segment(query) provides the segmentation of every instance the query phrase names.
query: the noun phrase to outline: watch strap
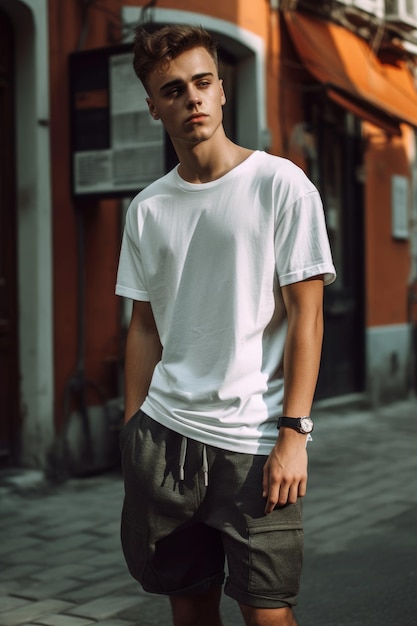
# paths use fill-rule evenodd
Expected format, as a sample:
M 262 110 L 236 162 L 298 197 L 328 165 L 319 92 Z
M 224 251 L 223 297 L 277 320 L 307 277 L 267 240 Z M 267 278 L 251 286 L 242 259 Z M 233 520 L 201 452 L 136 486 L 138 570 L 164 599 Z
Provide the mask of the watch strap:
M 280 427 L 288 427 L 293 429 L 303 434 L 309 434 L 313 429 L 312 427 L 310 431 L 305 431 L 302 427 L 302 420 L 307 419 L 312 422 L 309 416 L 292 417 L 286 416 L 282 416 L 278 418 L 277 429 L 280 429 Z

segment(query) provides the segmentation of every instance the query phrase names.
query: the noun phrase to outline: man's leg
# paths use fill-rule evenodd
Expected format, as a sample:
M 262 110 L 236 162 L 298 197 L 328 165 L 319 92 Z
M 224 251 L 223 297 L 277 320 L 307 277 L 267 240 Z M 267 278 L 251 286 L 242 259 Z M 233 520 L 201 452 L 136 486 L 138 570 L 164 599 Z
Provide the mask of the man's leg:
M 263 609 L 240 604 L 240 609 L 244 618 L 246 626 L 298 626 L 291 608 Z
M 170 599 L 173 615 L 174 626 L 222 626 L 220 614 L 220 602 L 222 590 L 222 586 L 216 586 L 203 593 L 188 595 L 171 596 Z

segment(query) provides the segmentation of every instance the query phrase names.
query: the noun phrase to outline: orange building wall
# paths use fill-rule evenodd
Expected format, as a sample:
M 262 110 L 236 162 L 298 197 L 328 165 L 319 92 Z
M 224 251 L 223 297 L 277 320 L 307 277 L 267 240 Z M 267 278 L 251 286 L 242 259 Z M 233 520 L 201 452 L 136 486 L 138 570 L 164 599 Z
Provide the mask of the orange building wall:
M 306 82 L 306 72 L 300 65 L 291 60 L 297 56 L 291 39 L 286 28 L 281 21 L 276 31 L 278 34 L 272 55 L 276 56 L 273 62 L 275 65 L 273 78 L 268 80 L 268 105 L 274 119 L 276 116 L 276 123 L 270 122 L 274 137 L 272 147 L 272 152 L 290 159 L 300 167 L 305 168 L 305 156 L 303 151 L 294 140 L 293 132 L 296 125 L 303 122 L 305 118 L 303 107 L 301 86 Z M 271 86 L 274 91 L 274 97 L 270 96 Z M 282 49 L 283 54 L 279 55 Z
M 251 0 L 212 0 L 208 2 L 205 0 L 159 0 L 155 6 L 158 8 L 198 13 L 231 22 L 255 33 L 260 36 L 266 36 L 266 28 L 265 17 L 269 11 L 268 4 L 266 0 L 262 2 L 254 2 Z M 117 0 L 121 6 L 138 6 L 139 3 L 135 0 L 125 0 L 121 2 Z
M 396 324 L 403 324 L 407 322 L 407 285 L 410 268 L 409 241 L 395 240 L 392 236 L 391 201 L 391 177 L 395 175 L 410 176 L 410 167 L 406 148 L 407 132 L 404 138 L 387 138 L 382 131 L 367 124 L 365 134 L 367 141 L 367 148 L 365 158 L 366 182 L 366 214 L 365 218 L 366 230 L 365 244 L 366 299 L 366 327 Z
M 50 0 L 49 23 L 50 51 L 51 157 L 52 177 L 53 239 L 54 357 L 55 381 L 55 419 L 58 427 L 62 424 L 64 417 L 64 392 L 69 379 L 74 375 L 77 364 L 77 245 L 75 207 L 70 190 L 70 144 L 68 70 L 68 54 L 76 50 L 82 34 L 82 16 L 79 4 L 71 0 Z M 117 201 L 98 202 L 93 200 L 83 206 L 85 218 L 85 281 L 86 289 L 85 312 L 86 327 L 85 357 L 86 377 L 105 390 L 109 396 L 115 395 L 115 360 L 120 352 L 119 339 L 119 300 L 113 295 L 120 236 L 120 213 Z M 83 49 L 103 46 L 108 44 L 109 33 L 115 33 L 115 26 L 110 28 L 109 16 L 99 11 L 91 11 Z M 90 395 L 91 403 L 100 403 L 97 398 Z M 109 7 L 115 3 L 108 2 Z

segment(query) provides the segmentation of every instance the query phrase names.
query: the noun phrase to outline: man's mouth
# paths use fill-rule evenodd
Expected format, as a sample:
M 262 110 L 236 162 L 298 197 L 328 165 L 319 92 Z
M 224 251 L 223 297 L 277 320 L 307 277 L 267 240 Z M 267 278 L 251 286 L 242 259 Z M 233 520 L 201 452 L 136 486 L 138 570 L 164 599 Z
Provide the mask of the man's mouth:
M 204 113 L 195 113 L 191 115 L 185 120 L 186 125 L 188 123 L 196 123 L 200 121 L 202 121 L 208 116 Z

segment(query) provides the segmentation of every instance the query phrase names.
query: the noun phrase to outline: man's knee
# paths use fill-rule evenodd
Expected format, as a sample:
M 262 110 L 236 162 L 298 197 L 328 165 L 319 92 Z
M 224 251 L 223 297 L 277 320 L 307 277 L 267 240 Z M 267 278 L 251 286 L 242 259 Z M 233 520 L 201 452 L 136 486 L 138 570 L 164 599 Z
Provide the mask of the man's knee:
M 246 626 L 297 626 L 297 624 L 292 609 L 288 607 L 284 608 L 268 609 L 259 608 L 246 605 L 240 604 L 240 609 L 244 618 Z
M 220 609 L 221 587 L 215 587 L 203 593 L 199 594 L 171 596 L 170 599 L 173 616 L 174 626 L 222 626 L 220 615 Z

